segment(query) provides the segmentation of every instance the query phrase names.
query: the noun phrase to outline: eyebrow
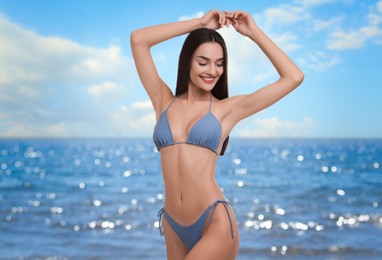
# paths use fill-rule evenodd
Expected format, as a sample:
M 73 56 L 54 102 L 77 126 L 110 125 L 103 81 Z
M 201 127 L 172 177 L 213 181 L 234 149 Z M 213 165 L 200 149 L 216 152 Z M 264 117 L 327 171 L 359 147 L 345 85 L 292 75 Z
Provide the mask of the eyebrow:
M 195 58 L 201 58 L 205 60 L 210 61 L 210 59 L 204 56 L 198 56 Z M 220 61 L 224 60 L 224 57 L 220 58 L 215 61 Z

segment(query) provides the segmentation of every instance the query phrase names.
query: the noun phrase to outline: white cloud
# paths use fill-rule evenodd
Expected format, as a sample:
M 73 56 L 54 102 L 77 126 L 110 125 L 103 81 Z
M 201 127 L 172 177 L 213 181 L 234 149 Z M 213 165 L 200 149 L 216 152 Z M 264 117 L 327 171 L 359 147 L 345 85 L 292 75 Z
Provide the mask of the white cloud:
M 378 14 L 374 13 L 369 13 L 368 18 L 368 20 L 371 26 L 375 26 L 379 25 L 382 21 L 382 16 Z
M 282 5 L 266 9 L 259 17 L 261 21 L 264 20 L 265 28 L 271 28 L 274 26 L 289 26 L 296 23 L 309 18 L 309 14 L 304 7 L 293 5 Z
M 90 94 L 94 96 L 101 96 L 111 92 L 113 92 L 120 88 L 120 85 L 116 84 L 113 82 L 105 82 L 101 84 L 96 84 L 89 87 L 87 89 Z
M 297 3 L 301 4 L 305 7 L 311 7 L 328 4 L 335 3 L 349 4 L 353 4 L 354 2 L 354 0 L 294 0 L 295 3 Z
M 299 63 L 304 66 L 309 68 L 315 71 L 322 72 L 323 72 L 331 68 L 336 65 L 341 61 L 339 57 L 338 56 L 334 54 L 330 54 L 330 55 L 320 51 L 316 51 L 310 53 L 306 55 L 305 54 L 303 58 L 298 59 Z
M 303 21 L 305 25 L 310 26 L 310 32 L 317 33 L 325 30 L 329 31 L 329 37 L 327 41 L 326 47 L 331 50 L 336 50 L 355 49 L 363 47 L 367 41 L 372 41 L 378 44 L 382 41 L 382 30 L 380 26 L 382 22 L 382 1 L 378 1 L 375 5 L 370 7 L 370 11 L 367 15 L 367 23 L 364 25 L 354 29 L 348 29 L 341 27 L 344 20 L 350 18 L 343 15 L 339 15 L 325 20 L 319 19 L 315 19 L 313 16 L 313 11 L 315 6 L 334 3 L 341 4 L 353 4 L 353 1 L 345 0 L 296 0 L 291 4 L 284 4 L 274 7 L 266 9 L 263 13 L 258 14 L 259 21 L 264 21 L 265 28 L 268 30 L 277 29 L 282 26 L 288 26 L 293 25 L 297 26 Z M 289 45 L 290 48 L 299 48 L 300 46 L 295 39 L 289 43 L 293 42 L 297 45 Z
M 340 31 L 336 31 L 332 33 L 331 33 L 330 37 L 331 37 L 327 46 L 329 49 L 334 50 L 354 49 L 362 47 L 364 45 L 366 38 L 364 34 L 359 31 L 348 32 Z
M 92 85 L 86 88 L 86 92 L 88 93 L 97 100 L 99 101 L 97 102 L 102 102 L 104 106 L 106 106 L 110 104 L 117 104 L 125 101 L 128 95 L 128 89 L 126 88 L 126 84 L 108 81 L 101 83 Z
M 360 32 L 364 37 L 365 39 L 370 38 L 372 38 L 377 37 L 382 35 L 382 29 L 377 27 L 378 26 L 367 26 L 360 28 Z
M 344 19 L 346 17 L 341 15 L 342 16 L 337 16 L 332 18 L 328 20 L 320 20 L 318 19 L 313 22 L 313 31 L 320 31 L 328 29 L 337 28 Z
M 291 52 L 301 47 L 300 44 L 296 43 L 298 42 L 298 38 L 297 35 L 290 32 L 285 32 L 280 35 L 273 37 L 272 38 L 274 42 L 278 45 L 286 52 Z
M 135 109 L 153 109 L 153 107 L 151 101 L 136 101 L 138 102 L 133 102 L 132 104 L 132 108 Z
M 382 34 L 382 29 L 379 27 L 382 22 L 382 17 L 380 7 L 382 5 L 382 1 L 379 1 L 373 9 L 367 16 L 368 20 L 367 24 L 359 28 L 351 30 L 346 31 L 342 29 L 338 29 L 332 32 L 329 39 L 327 47 L 332 50 L 336 50 L 355 49 L 363 47 L 367 41 L 373 41 L 378 44 L 381 40 Z
M 178 20 L 180 21 L 191 20 L 189 19 L 199 18 L 203 16 L 204 16 L 204 12 L 202 11 L 200 11 L 194 14 L 190 15 L 188 15 L 180 16 Z
M 121 106 L 118 111 L 113 111 L 111 114 L 111 125 L 116 135 L 125 136 L 127 133 L 132 136 L 151 136 L 155 124 L 156 118 L 154 110 L 152 108 L 150 101 L 143 101 L 141 102 L 135 102 L 130 105 L 126 106 Z
M 112 131 L 107 127 L 110 120 L 110 113 L 126 100 L 138 81 L 131 60 L 122 54 L 121 47 L 114 45 L 104 48 L 89 47 L 61 37 L 42 36 L 35 32 L 24 28 L 8 20 L 2 15 L 0 19 L 0 36 L 1 40 L 0 49 L 0 107 L 2 122 L 0 129 L 0 136 L 93 136 L 112 135 Z
M 273 80 L 275 76 L 275 72 L 273 70 L 272 72 L 268 72 L 256 73 L 253 77 L 252 82 L 255 86 L 259 86 L 264 85 L 270 82 L 271 82 L 272 78 Z
M 295 0 L 294 2 L 302 4 L 304 6 L 314 6 L 321 5 L 329 3 L 332 3 L 336 1 L 337 0 Z
M 237 132 L 237 136 L 242 137 L 292 137 L 303 136 L 306 132 L 306 131 L 314 126 L 314 121 L 312 118 L 305 116 L 302 122 L 296 122 L 288 120 L 281 120 L 275 117 L 269 118 L 256 118 L 250 121 L 248 125 L 244 128 L 239 129 Z
M 85 137 L 83 136 L 92 137 L 99 137 L 100 133 L 94 126 L 94 125 L 88 122 L 83 122 L 79 121 L 75 122 L 65 122 L 61 121 L 44 125 L 35 124 L 31 124 L 22 120 L 18 122 L 12 124 L 7 127 L 6 131 L 3 131 L 2 136 L 9 137 L 68 137 L 66 136 L 75 137 Z M 107 129 L 104 129 L 106 133 Z

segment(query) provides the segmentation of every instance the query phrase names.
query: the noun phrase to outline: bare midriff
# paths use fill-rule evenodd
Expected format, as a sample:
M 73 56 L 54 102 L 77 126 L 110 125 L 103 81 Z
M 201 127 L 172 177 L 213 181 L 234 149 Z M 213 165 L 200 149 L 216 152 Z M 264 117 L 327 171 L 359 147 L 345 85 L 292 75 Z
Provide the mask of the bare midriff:
M 215 175 L 217 158 L 217 154 L 207 148 L 188 144 L 177 144 L 171 146 L 165 147 L 161 149 L 161 155 L 162 171 L 165 189 L 165 202 L 164 206 L 166 211 L 181 225 L 190 225 L 212 204 L 217 200 L 225 198 L 215 179 Z

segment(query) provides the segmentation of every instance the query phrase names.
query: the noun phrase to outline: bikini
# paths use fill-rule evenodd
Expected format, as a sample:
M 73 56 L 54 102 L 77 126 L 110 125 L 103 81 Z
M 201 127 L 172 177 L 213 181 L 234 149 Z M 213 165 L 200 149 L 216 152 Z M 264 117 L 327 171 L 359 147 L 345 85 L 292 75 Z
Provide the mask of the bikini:
M 200 146 L 209 149 L 218 155 L 217 149 L 220 141 L 222 131 L 220 123 L 211 111 L 212 101 L 212 96 L 211 94 L 210 99 L 209 111 L 193 125 L 187 137 L 186 141 L 179 142 L 175 142 L 172 133 L 167 114 L 168 110 L 177 97 L 174 97 L 173 99 L 161 115 L 154 129 L 153 139 L 158 151 L 163 147 L 179 144 L 190 144 Z M 217 205 L 222 204 L 225 208 L 228 218 L 230 222 L 231 234 L 233 240 L 233 230 L 232 221 L 227 207 L 231 204 L 224 200 L 217 200 L 205 210 L 197 220 L 192 225 L 185 226 L 178 224 L 166 211 L 163 207 L 158 213 L 160 234 L 163 235 L 162 226 L 162 216 L 164 216 L 171 227 L 177 235 L 184 243 L 188 250 L 191 250 L 200 239 L 202 234 L 202 230 L 209 216 L 208 222 L 211 222 L 213 216 L 216 209 Z
M 155 144 L 158 150 L 163 147 L 165 147 L 177 144 L 191 144 L 196 145 L 207 148 L 218 154 L 216 150 L 218 148 L 222 132 L 220 123 L 211 111 L 212 99 L 212 94 L 210 97 L 210 102 L 209 111 L 193 125 L 187 137 L 186 141 L 180 142 L 175 142 L 172 133 L 167 115 L 167 111 L 174 101 L 175 101 L 176 97 L 173 98 L 173 99 L 165 110 L 161 115 L 154 129 L 153 138 Z
M 217 205 L 220 204 L 224 205 L 228 218 L 230 222 L 231 234 L 233 240 L 233 229 L 232 222 L 227 206 L 232 204 L 224 200 L 217 200 L 214 204 L 210 205 L 194 223 L 190 225 L 186 226 L 181 225 L 176 222 L 163 208 L 159 211 L 158 216 L 160 225 L 159 226 L 161 236 L 164 234 L 161 225 L 162 219 L 163 214 L 171 227 L 182 241 L 186 247 L 190 251 L 194 247 L 201 238 L 203 228 L 205 223 L 208 217 L 208 223 L 210 223 L 214 214 Z

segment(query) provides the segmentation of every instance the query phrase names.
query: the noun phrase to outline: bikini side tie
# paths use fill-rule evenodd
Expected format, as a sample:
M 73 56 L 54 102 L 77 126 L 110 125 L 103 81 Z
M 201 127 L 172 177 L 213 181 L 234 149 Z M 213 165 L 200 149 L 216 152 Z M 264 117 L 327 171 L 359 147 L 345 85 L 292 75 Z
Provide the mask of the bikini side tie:
M 234 238 L 232 222 L 229 212 L 227 207 L 228 205 L 232 207 L 232 206 L 228 201 L 222 200 L 217 200 L 212 206 L 212 212 L 209 217 L 208 222 L 211 222 L 212 220 L 212 218 L 216 209 L 217 205 L 221 203 L 224 206 L 227 213 L 228 218 L 230 222 L 231 233 L 231 237 L 232 239 Z

